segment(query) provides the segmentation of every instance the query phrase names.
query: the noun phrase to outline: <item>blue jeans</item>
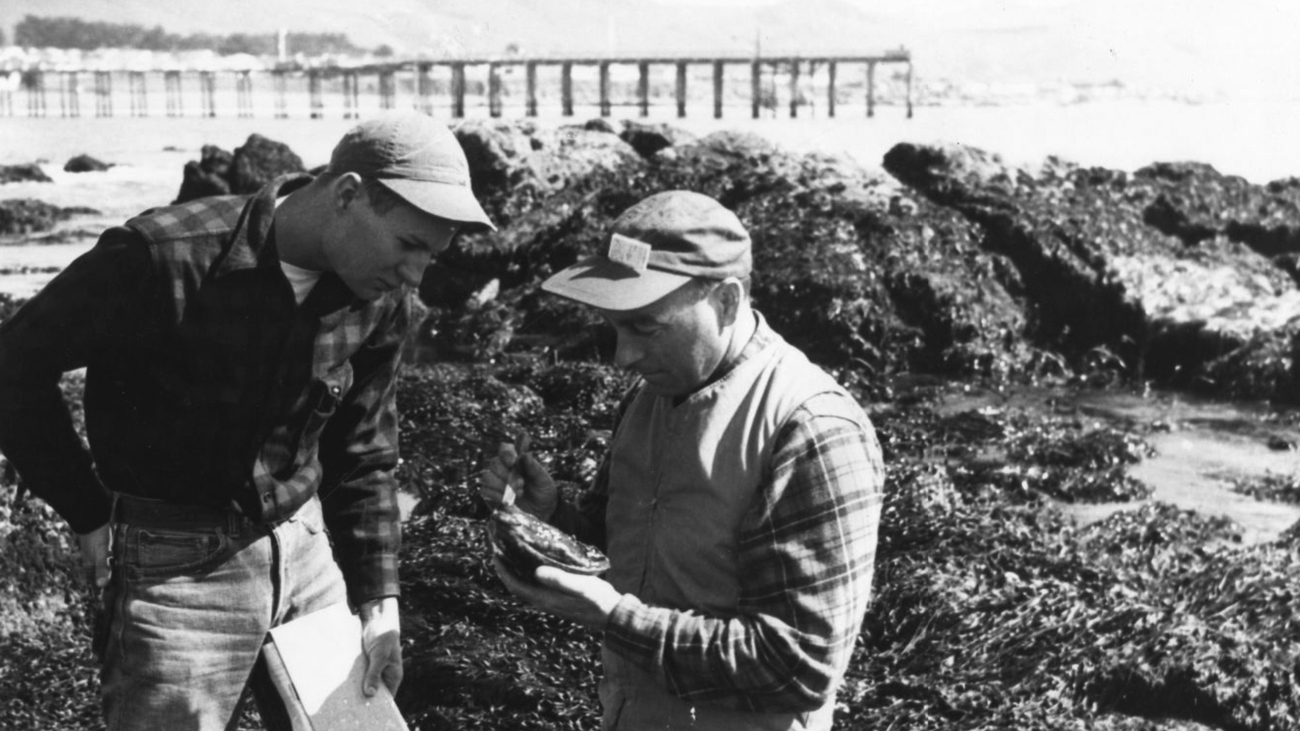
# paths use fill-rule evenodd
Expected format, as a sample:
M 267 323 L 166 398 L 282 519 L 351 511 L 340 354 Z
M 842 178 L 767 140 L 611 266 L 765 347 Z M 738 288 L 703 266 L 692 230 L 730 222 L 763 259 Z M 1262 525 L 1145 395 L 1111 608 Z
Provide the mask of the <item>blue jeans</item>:
M 333 558 L 318 499 L 312 499 L 290 519 L 273 527 L 248 524 L 198 528 L 160 528 L 118 524 L 114 526 L 114 570 L 103 599 L 107 630 L 101 675 L 103 707 L 108 731 L 218 731 L 236 727 L 241 693 L 250 683 L 267 728 L 281 728 L 278 698 L 258 658 L 270 627 L 347 599 L 342 575 Z

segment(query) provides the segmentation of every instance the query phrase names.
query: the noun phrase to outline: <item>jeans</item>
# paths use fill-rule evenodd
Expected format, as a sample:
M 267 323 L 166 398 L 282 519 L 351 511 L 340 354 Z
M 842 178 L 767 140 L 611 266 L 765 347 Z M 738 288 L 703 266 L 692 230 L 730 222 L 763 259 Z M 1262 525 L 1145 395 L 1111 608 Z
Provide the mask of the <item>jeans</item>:
M 101 675 L 103 707 L 108 731 L 218 731 L 236 727 L 242 691 L 250 684 L 267 728 L 281 728 L 283 711 L 259 656 L 269 628 L 346 599 L 346 589 L 325 531 L 319 500 L 313 497 L 293 518 L 272 527 L 247 523 L 201 528 L 165 529 L 120 524 L 114 525 L 114 572 L 104 595 L 106 634 Z

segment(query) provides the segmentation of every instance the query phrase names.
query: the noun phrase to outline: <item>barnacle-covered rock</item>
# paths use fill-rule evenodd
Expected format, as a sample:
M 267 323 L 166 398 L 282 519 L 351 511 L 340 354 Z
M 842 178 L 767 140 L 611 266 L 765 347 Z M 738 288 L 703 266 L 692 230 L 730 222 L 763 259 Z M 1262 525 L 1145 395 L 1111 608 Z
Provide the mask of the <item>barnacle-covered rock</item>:
M 599 575 L 609 569 L 609 561 L 598 548 L 584 543 L 512 505 L 507 505 L 495 510 L 488 521 L 488 532 L 495 552 L 516 576 L 530 581 L 537 567 L 544 565 L 583 575 Z

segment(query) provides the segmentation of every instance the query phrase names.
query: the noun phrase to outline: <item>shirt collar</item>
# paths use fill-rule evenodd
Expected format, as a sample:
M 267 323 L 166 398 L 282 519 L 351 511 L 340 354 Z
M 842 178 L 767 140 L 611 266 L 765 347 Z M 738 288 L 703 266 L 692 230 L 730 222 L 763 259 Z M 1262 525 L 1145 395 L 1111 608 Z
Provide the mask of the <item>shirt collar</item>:
M 218 278 L 234 271 L 256 267 L 270 267 L 279 268 L 279 258 L 271 232 L 274 216 L 276 199 L 302 187 L 312 180 L 311 176 L 299 174 L 277 177 L 251 197 L 243 209 L 229 248 L 219 264 L 213 276 Z
M 308 174 L 291 174 L 277 177 L 251 197 L 245 206 L 228 250 L 213 276 L 217 278 L 234 271 L 255 268 L 273 268 L 278 271 L 280 263 L 273 226 L 277 199 L 303 187 L 314 179 Z M 323 313 L 334 311 L 344 306 L 363 306 L 365 301 L 356 298 L 338 276 L 326 271 L 302 305 L 308 310 Z

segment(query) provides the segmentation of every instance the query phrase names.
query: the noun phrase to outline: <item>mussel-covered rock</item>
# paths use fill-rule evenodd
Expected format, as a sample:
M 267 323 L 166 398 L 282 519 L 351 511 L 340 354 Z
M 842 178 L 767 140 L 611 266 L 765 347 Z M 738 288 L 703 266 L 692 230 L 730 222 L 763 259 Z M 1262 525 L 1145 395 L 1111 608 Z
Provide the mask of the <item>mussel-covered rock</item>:
M 598 548 L 584 543 L 512 505 L 506 505 L 495 510 L 488 520 L 488 533 L 495 551 L 515 575 L 526 580 L 531 580 L 536 569 L 544 565 L 583 575 L 599 575 L 609 569 L 609 561 Z

